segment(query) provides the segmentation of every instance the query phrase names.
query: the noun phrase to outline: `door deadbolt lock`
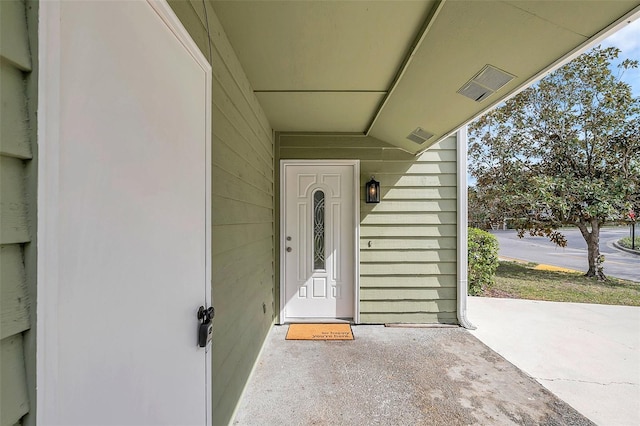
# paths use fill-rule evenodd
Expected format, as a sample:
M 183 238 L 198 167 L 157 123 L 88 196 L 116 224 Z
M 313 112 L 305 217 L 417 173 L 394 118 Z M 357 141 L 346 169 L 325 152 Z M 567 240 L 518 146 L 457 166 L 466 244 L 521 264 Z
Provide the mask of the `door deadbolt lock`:
M 200 306 L 197 313 L 197 318 L 202 321 L 199 325 L 198 332 L 198 346 L 204 348 L 212 340 L 212 336 L 213 326 L 212 322 L 215 312 L 214 308 L 212 307 L 205 309 L 204 306 Z
M 289 236 L 287 236 L 286 239 L 287 241 L 291 241 L 293 239 Z

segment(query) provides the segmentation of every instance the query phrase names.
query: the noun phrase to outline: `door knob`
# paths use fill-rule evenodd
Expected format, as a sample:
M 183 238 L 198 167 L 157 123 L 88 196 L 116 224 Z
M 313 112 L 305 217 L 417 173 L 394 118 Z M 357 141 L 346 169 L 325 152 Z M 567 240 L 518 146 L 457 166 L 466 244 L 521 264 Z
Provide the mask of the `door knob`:
M 291 252 L 292 250 L 292 248 L 291 247 L 287 247 L 286 250 L 287 252 Z

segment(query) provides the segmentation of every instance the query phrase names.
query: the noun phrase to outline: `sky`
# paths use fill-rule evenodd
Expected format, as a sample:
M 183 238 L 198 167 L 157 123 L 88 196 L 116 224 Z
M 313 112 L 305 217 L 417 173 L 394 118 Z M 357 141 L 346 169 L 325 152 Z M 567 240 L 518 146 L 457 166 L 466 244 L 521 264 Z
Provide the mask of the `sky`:
M 622 50 L 620 57 L 624 58 L 640 60 L 640 19 L 637 19 L 606 39 L 600 44 L 604 47 L 614 46 Z M 634 96 L 640 96 L 640 69 L 636 68 L 637 69 L 627 70 L 621 79 L 632 86 Z

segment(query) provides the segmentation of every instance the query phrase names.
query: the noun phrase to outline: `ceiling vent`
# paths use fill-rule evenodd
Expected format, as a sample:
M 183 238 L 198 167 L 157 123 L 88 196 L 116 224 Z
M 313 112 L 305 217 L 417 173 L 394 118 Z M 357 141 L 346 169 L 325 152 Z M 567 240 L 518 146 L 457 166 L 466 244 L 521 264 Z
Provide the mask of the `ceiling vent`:
M 495 92 L 482 86 L 478 84 L 473 81 L 470 81 L 457 92 L 475 101 L 481 102 Z
M 457 92 L 477 102 L 481 102 L 482 101 L 503 87 L 515 77 L 514 76 L 490 65 L 486 65 L 483 69 L 460 89 Z
M 409 140 L 418 144 L 422 144 L 423 143 L 429 139 L 434 136 L 434 134 L 426 131 L 422 128 L 418 127 L 406 137 Z

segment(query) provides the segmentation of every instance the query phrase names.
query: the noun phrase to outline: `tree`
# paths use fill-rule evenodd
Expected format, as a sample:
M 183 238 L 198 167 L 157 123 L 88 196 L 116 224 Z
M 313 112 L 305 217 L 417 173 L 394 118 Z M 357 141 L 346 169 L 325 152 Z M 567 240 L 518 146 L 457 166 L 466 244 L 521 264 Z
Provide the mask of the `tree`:
M 493 211 L 502 211 L 511 218 L 521 237 L 526 233 L 546 236 L 560 246 L 566 246 L 566 240 L 558 228 L 564 225 L 575 225 L 581 232 L 588 246 L 588 276 L 605 279 L 599 247 L 600 228 L 606 222 L 624 221 L 632 211 L 640 206 L 640 98 L 632 96 L 631 87 L 620 79 L 624 70 L 638 67 L 638 61 L 626 59 L 619 62 L 617 75 L 613 73 L 611 63 L 619 57 L 620 49 L 596 47 L 550 74 L 537 84 L 525 90 L 471 124 L 469 128 L 470 173 L 477 179 L 477 196 L 483 197 L 485 205 L 500 205 Z
M 503 226 L 508 214 L 504 209 L 499 199 L 487 195 L 485 187 L 476 187 L 468 187 L 468 222 L 469 226 L 485 229 L 494 228 Z

